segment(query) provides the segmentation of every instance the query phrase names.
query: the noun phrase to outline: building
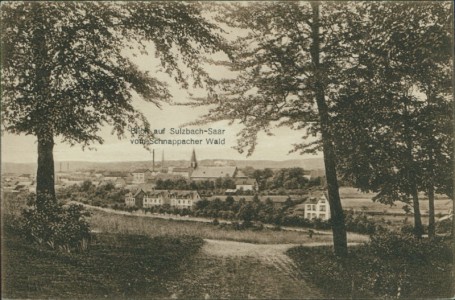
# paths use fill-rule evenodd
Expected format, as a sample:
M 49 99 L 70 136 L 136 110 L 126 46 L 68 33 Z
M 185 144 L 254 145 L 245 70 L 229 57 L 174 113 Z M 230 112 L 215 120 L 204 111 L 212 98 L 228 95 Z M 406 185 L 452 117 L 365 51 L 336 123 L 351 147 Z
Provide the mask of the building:
M 190 178 L 195 181 L 211 180 L 215 180 L 218 178 L 223 178 L 227 177 L 231 178 L 235 178 L 237 170 L 238 169 L 234 166 L 228 166 L 224 167 L 198 167 L 192 171 Z
M 261 202 L 266 204 L 270 203 L 276 208 L 284 207 L 289 200 L 295 201 L 299 201 L 303 200 L 301 195 L 296 195 L 255 195 L 257 196 L 249 195 L 236 195 L 235 192 L 237 190 L 229 190 L 234 193 L 227 195 L 229 194 L 223 195 L 213 195 L 205 197 L 209 201 L 214 201 L 215 199 L 219 199 L 224 202 L 229 195 L 234 199 L 234 202 L 241 202 L 243 201 L 247 203 L 252 202 L 259 200 Z
M 189 178 L 192 170 L 191 168 L 186 168 L 176 167 L 172 167 L 168 173 L 168 174 L 173 175 L 181 176 L 181 177 L 185 178 Z
M 201 200 L 201 198 L 198 193 L 197 191 L 189 191 L 182 190 L 178 191 L 170 191 L 169 194 L 170 203 L 171 207 L 191 209 L 195 203 Z
M 328 220 L 331 218 L 330 211 L 330 207 L 326 193 L 322 193 L 324 194 L 318 199 L 312 199 L 305 202 L 305 209 L 304 218 L 309 219 L 315 219 Z
M 131 192 L 129 192 L 129 193 L 125 195 L 125 205 L 130 207 L 137 206 L 136 203 L 135 195 L 136 197 L 136 195 Z
M 258 191 L 258 184 L 256 180 L 257 179 L 253 179 L 243 178 L 242 179 L 236 178 L 235 181 L 236 188 L 237 190 L 250 191 Z
M 126 186 L 127 184 L 126 178 L 118 177 L 117 178 L 114 182 L 115 187 L 118 188 L 122 188 Z
M 172 207 L 181 208 L 186 208 L 191 209 L 196 202 L 201 200 L 201 198 L 197 191 L 183 190 L 153 190 L 147 191 L 140 188 L 134 193 L 129 192 L 125 197 L 125 202 L 126 206 L 134 206 L 142 208 L 149 208 L 155 206 L 165 205 L 166 204 Z
M 136 184 L 145 183 L 151 178 L 153 174 L 151 173 L 153 172 L 148 169 L 137 169 L 132 172 L 131 172 L 133 176 L 133 184 Z
M 169 192 L 164 190 L 155 190 L 157 191 L 153 191 L 145 192 L 145 194 L 143 200 L 143 207 L 146 208 L 163 205 L 166 204 L 167 200 L 169 197 Z
M 196 181 L 211 180 L 215 180 L 218 178 L 223 178 L 227 177 L 234 178 L 237 172 L 237 168 L 234 166 L 209 166 L 205 167 L 203 166 L 199 166 L 196 157 L 195 150 L 193 150 L 190 165 L 191 172 L 190 175 L 190 179 Z

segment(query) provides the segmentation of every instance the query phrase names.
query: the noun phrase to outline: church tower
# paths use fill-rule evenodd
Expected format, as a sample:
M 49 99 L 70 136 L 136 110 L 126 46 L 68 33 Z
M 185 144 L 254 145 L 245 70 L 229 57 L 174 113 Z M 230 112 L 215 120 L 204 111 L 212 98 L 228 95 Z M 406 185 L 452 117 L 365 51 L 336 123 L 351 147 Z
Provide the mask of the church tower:
M 194 148 L 193 150 L 191 160 L 190 165 L 192 169 L 196 169 L 197 167 L 197 163 L 196 156 Z

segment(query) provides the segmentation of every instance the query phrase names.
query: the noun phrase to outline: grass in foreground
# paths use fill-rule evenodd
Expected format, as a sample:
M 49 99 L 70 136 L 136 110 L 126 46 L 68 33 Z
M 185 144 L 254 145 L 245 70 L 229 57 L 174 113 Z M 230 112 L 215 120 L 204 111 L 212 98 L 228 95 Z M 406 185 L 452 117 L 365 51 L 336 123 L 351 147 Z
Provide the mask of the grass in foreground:
M 183 265 L 189 265 L 195 253 L 199 250 L 203 243 L 201 239 L 193 237 L 150 237 L 135 235 L 102 234 L 94 235 L 91 247 L 88 252 L 67 254 L 48 250 L 43 247 L 28 244 L 22 238 L 9 232 L 5 231 L 2 236 L 2 298 L 77 298 L 157 298 L 170 297 L 173 292 L 168 287 L 168 281 L 181 278 Z
M 103 232 L 130 234 L 142 234 L 150 236 L 170 235 L 173 236 L 184 236 L 188 235 L 195 236 L 202 238 L 213 239 L 228 240 L 244 242 L 267 244 L 301 244 L 315 242 L 332 242 L 332 235 L 326 235 L 314 234 L 311 239 L 307 232 L 281 231 L 275 231 L 271 229 L 255 230 L 235 230 L 231 228 L 224 228 L 208 223 L 195 222 L 191 221 L 169 220 L 132 216 L 119 215 L 93 210 L 90 220 L 91 227 L 95 230 Z
M 303 275 L 331 298 L 351 299 L 382 298 L 434 299 L 439 298 L 451 298 L 453 294 L 452 288 L 453 280 L 451 274 L 453 264 L 450 244 L 441 244 L 426 252 L 419 249 L 405 249 L 405 245 L 396 243 L 390 252 L 384 251 L 379 253 L 373 249 L 371 245 L 352 248 L 348 257 L 341 259 L 334 256 L 332 249 L 325 247 L 310 248 L 300 247 L 291 248 L 287 253 L 294 261 Z
M 2 297 L 12 299 L 41 299 L 45 298 L 88 299 L 157 299 L 166 298 L 199 299 L 209 298 L 214 299 L 236 299 L 259 298 L 275 299 L 292 298 L 320 298 L 319 290 L 297 279 L 279 265 L 272 264 L 250 257 L 219 257 L 207 254 L 203 251 L 199 251 L 203 241 L 193 237 L 149 237 L 136 235 L 104 234 L 94 234 L 93 243 L 88 252 L 68 254 L 48 250 L 42 247 L 29 244 L 16 235 L 7 232 L 2 237 L 4 254 L 2 265 Z
M 203 299 L 205 298 L 216 299 L 319 299 L 323 298 L 319 290 L 302 280 L 298 280 L 289 275 L 288 271 L 282 269 L 278 266 L 250 257 L 218 257 L 210 256 L 200 253 L 195 256 L 194 264 L 190 265 L 183 280 L 173 282 L 173 289 L 177 291 L 176 296 L 183 299 Z

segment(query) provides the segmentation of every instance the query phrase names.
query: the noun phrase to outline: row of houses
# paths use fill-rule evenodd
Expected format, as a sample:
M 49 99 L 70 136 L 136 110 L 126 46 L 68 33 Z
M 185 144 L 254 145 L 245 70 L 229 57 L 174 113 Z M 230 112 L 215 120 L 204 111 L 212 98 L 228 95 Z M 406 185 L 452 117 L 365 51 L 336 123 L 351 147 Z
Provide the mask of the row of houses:
M 172 207 L 181 208 L 186 208 L 191 209 L 201 198 L 197 191 L 175 190 L 159 190 L 145 191 L 142 189 L 140 189 L 134 193 L 129 192 L 125 197 L 125 205 L 132 207 L 132 206 L 146 208 L 168 204 Z
M 159 190 L 139 188 L 136 192 L 130 192 L 125 197 L 125 202 L 126 206 L 131 207 L 148 208 L 165 205 L 181 209 L 192 209 L 197 202 L 203 200 L 197 191 L 187 190 Z M 327 195 L 324 193 L 318 198 L 312 198 L 303 203 L 304 207 L 304 218 L 309 219 L 314 219 L 329 220 L 331 216 L 329 203 L 327 199 Z M 274 206 L 282 206 L 290 198 L 287 196 L 260 196 L 258 200 L 264 202 L 268 199 L 271 200 Z M 254 201 L 254 196 L 233 196 L 234 201 L 238 202 L 243 198 L 246 202 L 250 202 Z M 212 196 L 204 199 L 212 201 L 221 196 Z

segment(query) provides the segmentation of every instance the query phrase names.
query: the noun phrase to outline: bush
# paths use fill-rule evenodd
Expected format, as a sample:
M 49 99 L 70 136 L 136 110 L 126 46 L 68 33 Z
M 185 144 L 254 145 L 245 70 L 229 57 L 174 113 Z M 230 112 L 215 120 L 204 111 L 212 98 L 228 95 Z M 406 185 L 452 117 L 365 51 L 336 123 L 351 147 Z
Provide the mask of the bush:
M 446 234 L 453 234 L 453 219 L 449 218 L 445 219 L 436 223 L 436 231 L 437 233 Z
M 426 239 L 419 239 L 414 236 L 412 232 L 399 234 L 384 230 L 380 230 L 375 234 L 371 236 L 370 244 L 369 245 L 371 252 L 380 257 L 386 259 L 397 258 L 402 261 L 407 260 L 413 263 L 420 260 L 421 261 L 428 260 L 436 256 L 443 259 L 450 260 L 452 256 L 451 251 L 448 251 L 441 239 L 434 240 Z
M 448 298 L 451 294 L 452 277 L 451 273 L 453 262 L 451 244 L 443 239 L 418 239 L 411 235 L 382 230 L 378 230 L 367 245 L 351 248 L 348 256 L 341 258 L 334 256 L 332 249 L 328 248 L 313 249 L 302 247 L 293 248 L 287 252 L 294 260 L 299 267 L 314 283 L 334 297 L 345 298 L 408 298 L 412 299 L 421 298 Z
M 31 204 L 29 208 L 23 210 L 22 217 L 20 221 L 20 231 L 29 241 L 47 245 L 53 249 L 57 249 L 69 252 L 76 250 L 84 250 L 87 248 L 90 235 L 90 229 L 85 217 L 90 214 L 85 211 L 81 205 L 70 205 L 66 207 L 51 200 L 45 202 L 42 210 L 37 210 L 35 203 Z
M 380 227 L 373 220 L 369 219 L 367 215 L 363 213 L 361 213 L 357 214 L 352 211 L 345 211 L 345 222 L 346 228 L 348 231 L 355 232 L 363 234 L 373 234 Z

